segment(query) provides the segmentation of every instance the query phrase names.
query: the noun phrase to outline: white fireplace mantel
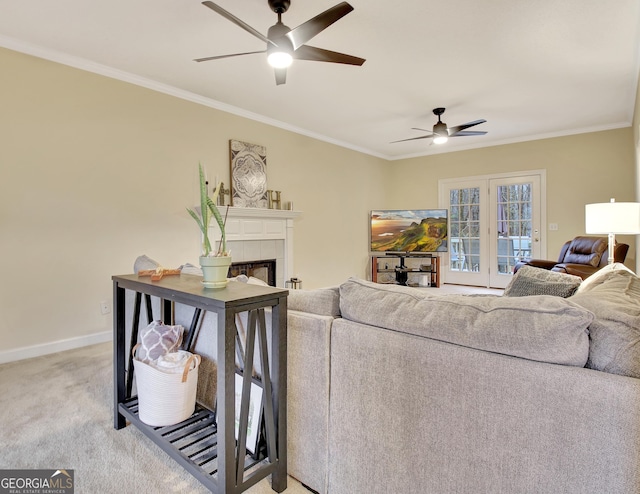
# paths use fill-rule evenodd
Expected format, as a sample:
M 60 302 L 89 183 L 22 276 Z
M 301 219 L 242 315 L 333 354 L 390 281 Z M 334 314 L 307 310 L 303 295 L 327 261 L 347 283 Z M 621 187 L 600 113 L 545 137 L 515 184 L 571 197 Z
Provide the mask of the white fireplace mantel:
M 231 252 L 233 262 L 242 262 L 257 261 L 272 258 L 276 258 L 276 285 L 283 288 L 285 280 L 293 276 L 293 263 L 294 219 L 301 215 L 299 211 L 235 207 L 224 207 L 218 207 L 223 218 L 226 214 L 226 233 L 227 247 Z M 219 238 L 219 231 L 216 223 L 212 222 L 211 227 L 216 230 L 214 238 Z
M 299 216 L 302 212 L 298 211 L 258 208 L 238 207 L 228 206 L 228 218 L 249 218 L 272 219 L 293 219 Z M 226 206 L 219 206 L 220 213 L 224 216 L 227 208 Z

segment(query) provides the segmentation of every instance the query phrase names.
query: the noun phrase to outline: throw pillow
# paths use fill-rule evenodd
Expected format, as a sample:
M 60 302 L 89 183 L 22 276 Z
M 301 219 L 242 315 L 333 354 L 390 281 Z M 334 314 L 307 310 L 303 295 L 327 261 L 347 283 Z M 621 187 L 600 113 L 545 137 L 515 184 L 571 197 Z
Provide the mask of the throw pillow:
M 576 293 L 579 293 L 591 290 L 596 286 L 604 283 L 611 279 L 615 279 L 618 275 L 620 271 L 625 271 L 633 275 L 635 274 L 622 263 L 612 263 L 604 267 L 588 277 L 582 282 Z
M 511 297 L 518 297 L 536 295 L 551 295 L 566 298 L 574 294 L 580 285 L 582 281 L 580 277 L 525 265 L 520 268 L 515 274 L 510 282 L 505 289 L 504 296 Z
M 594 313 L 596 319 L 589 325 L 590 341 L 589 356 L 586 367 L 610 373 L 640 378 L 640 278 L 631 271 L 619 265 L 615 267 L 606 267 L 592 276 L 598 276 L 592 282 L 569 299 Z
M 154 270 L 161 266 L 158 262 L 150 258 L 146 255 L 138 256 L 134 262 L 134 273 L 138 273 L 139 271 L 148 270 Z
M 262 286 L 270 286 L 266 282 L 258 278 L 251 276 L 249 278 L 248 276 L 247 284 L 259 285 Z
M 189 274 L 198 276 L 202 276 L 202 270 L 200 266 L 197 266 L 190 263 L 186 263 L 178 267 L 181 270 L 181 274 Z
M 183 333 L 184 329 L 181 325 L 171 326 L 164 325 L 161 321 L 153 321 L 140 333 L 140 346 L 137 352 L 137 359 L 146 363 L 154 361 L 159 357 L 168 353 L 176 351 L 182 342 Z
M 241 274 L 236 277 L 228 278 L 229 281 L 234 281 L 248 284 L 264 286 L 270 286 L 266 282 L 258 278 L 252 276 L 248 276 L 244 274 Z

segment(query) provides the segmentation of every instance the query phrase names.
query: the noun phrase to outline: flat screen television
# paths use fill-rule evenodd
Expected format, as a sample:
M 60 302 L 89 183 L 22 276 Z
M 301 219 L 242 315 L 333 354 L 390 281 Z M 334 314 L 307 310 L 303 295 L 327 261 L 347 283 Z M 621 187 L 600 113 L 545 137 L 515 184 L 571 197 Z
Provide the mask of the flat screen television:
M 372 253 L 380 252 L 397 253 L 431 253 L 448 251 L 448 209 L 421 209 L 419 210 L 372 210 L 370 217 L 370 245 Z

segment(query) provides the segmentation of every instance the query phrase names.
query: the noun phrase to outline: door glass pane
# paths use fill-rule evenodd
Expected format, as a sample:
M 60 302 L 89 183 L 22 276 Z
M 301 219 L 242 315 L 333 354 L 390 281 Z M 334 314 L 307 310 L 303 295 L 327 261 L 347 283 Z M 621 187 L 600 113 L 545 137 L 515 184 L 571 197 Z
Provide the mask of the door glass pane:
M 514 265 L 521 260 L 530 258 L 531 252 L 531 240 L 532 222 L 531 217 L 532 199 L 531 195 L 532 183 L 525 184 L 515 184 L 504 186 L 498 186 L 497 195 L 498 200 L 496 205 L 497 209 L 497 247 L 498 273 L 507 274 L 512 273 Z
M 450 270 L 457 271 L 476 272 L 480 270 L 480 187 L 469 188 L 451 189 L 450 194 L 450 239 L 451 243 Z

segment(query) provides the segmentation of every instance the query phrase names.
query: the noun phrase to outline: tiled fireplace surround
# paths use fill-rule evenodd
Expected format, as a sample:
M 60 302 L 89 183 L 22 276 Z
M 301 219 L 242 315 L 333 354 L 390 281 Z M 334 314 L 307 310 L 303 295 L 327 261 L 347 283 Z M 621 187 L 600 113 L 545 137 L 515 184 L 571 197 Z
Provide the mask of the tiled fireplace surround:
M 231 251 L 232 261 L 233 263 L 276 259 L 276 286 L 284 287 L 285 281 L 293 276 L 293 238 L 294 219 L 301 214 L 295 211 L 253 208 L 229 207 L 226 224 L 227 244 L 227 249 Z M 210 228 L 216 229 L 213 238 L 219 238 L 219 232 L 216 225 L 212 224 Z M 221 213 L 224 217 L 226 208 L 220 206 Z

